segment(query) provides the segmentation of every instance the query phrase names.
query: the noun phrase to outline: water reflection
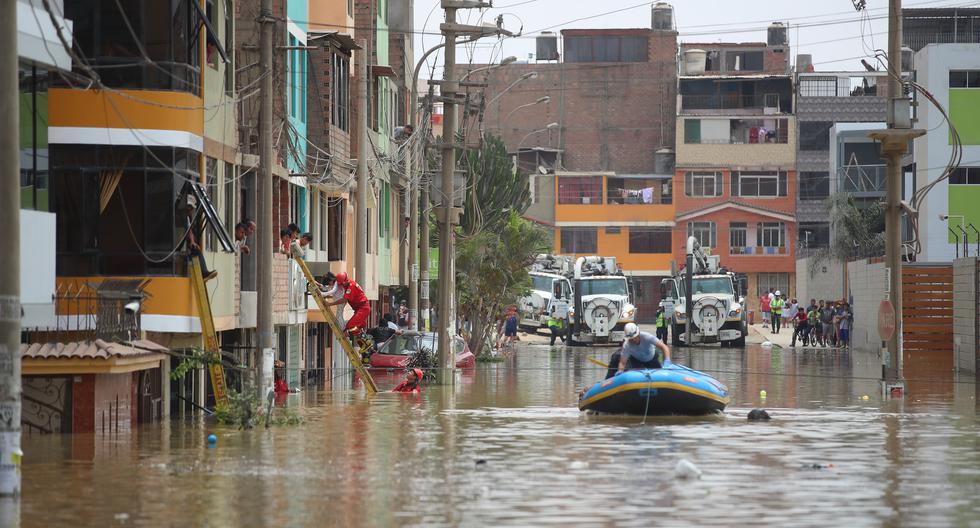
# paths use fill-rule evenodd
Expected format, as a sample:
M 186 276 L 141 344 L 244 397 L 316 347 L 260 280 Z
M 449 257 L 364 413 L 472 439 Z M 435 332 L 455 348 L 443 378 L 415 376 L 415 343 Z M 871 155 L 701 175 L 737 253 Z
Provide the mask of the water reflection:
M 975 384 L 907 364 L 910 396 L 904 401 L 882 401 L 878 380 L 881 358 L 834 351 L 684 349 L 674 351 L 677 362 L 711 373 L 729 386 L 734 401 L 724 416 L 696 417 L 633 417 L 584 415 L 576 410 L 577 392 L 604 375 L 586 356 L 606 361 L 611 349 L 574 349 L 531 345 L 504 363 L 483 365 L 461 378 L 454 391 L 430 388 L 419 397 L 383 393 L 370 398 L 357 391 L 310 391 L 288 397 L 307 421 L 301 427 L 246 431 L 216 427 L 200 419 L 144 427 L 130 434 L 25 437 L 24 496 L 20 510 L 24 525 L 190 525 L 484 526 L 500 524 L 541 525 L 651 526 L 656 524 L 749 525 L 875 525 L 977 525 L 980 520 L 980 457 Z M 678 481 L 672 468 L 683 457 L 704 470 L 700 481 Z M 765 405 L 775 419 L 768 423 L 747 422 L 747 411 Z M 209 450 L 204 437 L 212 431 L 219 435 L 218 447 Z M 398 375 L 377 379 L 382 387 L 395 386 Z

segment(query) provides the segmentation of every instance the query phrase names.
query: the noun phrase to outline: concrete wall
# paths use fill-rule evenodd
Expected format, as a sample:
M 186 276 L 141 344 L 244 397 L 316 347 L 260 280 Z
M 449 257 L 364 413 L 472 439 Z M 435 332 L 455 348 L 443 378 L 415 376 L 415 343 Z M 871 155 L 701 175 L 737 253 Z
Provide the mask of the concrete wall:
M 796 260 L 796 293 L 799 300 L 820 299 L 841 299 L 846 295 L 845 278 L 845 262 L 825 260 L 815 265 L 813 256 Z
M 955 259 L 953 264 L 954 286 L 953 292 L 954 342 L 954 365 L 957 370 L 975 373 L 977 364 L 977 338 L 976 334 L 977 322 L 977 257 Z
M 847 263 L 847 272 L 849 288 L 849 296 L 854 316 L 851 334 L 851 345 L 853 349 L 864 351 L 880 351 L 882 342 L 878 336 L 877 327 L 877 316 L 879 304 L 885 297 L 885 266 L 882 262 L 870 263 L 867 259 Z

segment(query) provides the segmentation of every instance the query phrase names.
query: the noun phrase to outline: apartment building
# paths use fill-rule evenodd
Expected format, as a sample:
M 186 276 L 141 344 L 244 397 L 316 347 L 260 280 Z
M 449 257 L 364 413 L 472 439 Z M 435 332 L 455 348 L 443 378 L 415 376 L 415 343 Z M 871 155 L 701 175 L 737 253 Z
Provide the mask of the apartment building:
M 795 288 L 794 250 L 797 234 L 796 200 L 797 188 L 796 157 L 797 130 L 786 27 L 778 22 L 769 27 L 766 42 L 744 43 L 684 43 L 680 44 L 681 72 L 678 78 L 676 168 L 674 179 L 676 216 L 673 234 L 673 258 L 678 263 L 684 262 L 685 240 L 692 235 L 713 253 L 721 255 L 725 266 L 748 277 L 748 306 L 758 311 L 758 296 L 772 288 L 792 295 Z
M 635 29 L 576 29 L 538 37 L 536 60 L 497 67 L 473 75 L 469 80 L 487 81 L 482 123 L 470 120 L 471 129 L 501 137 L 518 162 L 518 168 L 530 175 L 533 202 L 526 214 L 528 218 L 554 228 L 554 249 L 562 255 L 614 255 L 626 274 L 632 276 L 639 321 L 652 322 L 660 299 L 659 280 L 669 275 L 673 253 L 674 198 L 673 167 L 677 39 L 671 7 L 660 2 L 652 7 L 650 27 Z M 487 67 L 473 64 L 468 71 Z

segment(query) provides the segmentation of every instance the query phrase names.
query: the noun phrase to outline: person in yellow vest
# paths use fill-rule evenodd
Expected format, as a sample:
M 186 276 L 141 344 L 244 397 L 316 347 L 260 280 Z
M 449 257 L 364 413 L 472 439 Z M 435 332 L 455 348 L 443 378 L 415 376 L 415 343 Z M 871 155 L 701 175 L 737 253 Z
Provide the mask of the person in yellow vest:
M 563 344 L 565 342 L 564 331 L 564 321 L 556 316 L 556 308 L 552 306 L 548 322 L 548 326 L 551 334 L 550 339 L 550 347 L 555 345 L 556 338 L 561 338 Z
M 668 335 L 666 321 L 666 317 L 664 309 L 662 305 L 658 307 L 656 318 L 656 335 L 659 340 L 666 342 Z
M 773 333 L 779 334 L 782 320 L 782 313 L 785 306 L 786 302 L 780 291 L 777 290 L 773 299 L 770 304 L 771 314 L 772 312 L 772 325 Z

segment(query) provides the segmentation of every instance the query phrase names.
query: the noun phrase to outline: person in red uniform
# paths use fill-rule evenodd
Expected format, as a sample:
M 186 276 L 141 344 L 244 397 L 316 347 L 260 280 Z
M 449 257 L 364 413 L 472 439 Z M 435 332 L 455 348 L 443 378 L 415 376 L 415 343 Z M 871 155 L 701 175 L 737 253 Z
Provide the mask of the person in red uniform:
M 346 322 L 346 331 L 352 336 L 357 336 L 361 334 L 367 325 L 370 314 L 370 306 L 367 298 L 362 288 L 354 281 L 349 278 L 347 272 L 340 272 L 336 274 L 336 280 L 339 290 L 343 294 L 342 298 L 335 300 L 327 306 L 335 306 L 345 303 L 349 304 L 354 311 L 354 315 Z
M 394 388 L 391 392 L 411 393 L 415 393 L 417 394 L 421 392 L 421 381 L 423 377 L 423 373 L 421 369 L 417 368 L 413 368 L 408 373 L 405 380 L 400 384 Z

